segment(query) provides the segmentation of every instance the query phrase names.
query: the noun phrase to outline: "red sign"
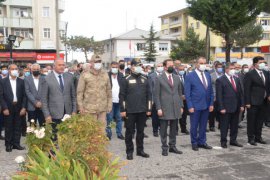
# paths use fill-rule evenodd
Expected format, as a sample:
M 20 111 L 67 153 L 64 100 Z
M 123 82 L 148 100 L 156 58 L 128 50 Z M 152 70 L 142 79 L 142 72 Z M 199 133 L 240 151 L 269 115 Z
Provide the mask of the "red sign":
M 270 46 L 262 46 L 261 48 L 261 52 L 264 53 L 270 53 Z
M 34 52 L 29 52 L 25 53 L 21 52 L 22 53 L 18 52 L 13 52 L 12 54 L 13 58 L 19 58 L 17 59 L 22 58 L 34 58 L 36 57 L 36 53 Z M 8 52 L 1 52 L 0 55 L 1 58 L 10 58 L 10 53 Z
M 36 59 L 37 61 L 46 60 L 53 60 L 57 59 L 56 54 L 57 53 L 37 53 L 36 55 Z M 60 53 L 60 59 L 64 59 L 64 54 L 62 53 Z

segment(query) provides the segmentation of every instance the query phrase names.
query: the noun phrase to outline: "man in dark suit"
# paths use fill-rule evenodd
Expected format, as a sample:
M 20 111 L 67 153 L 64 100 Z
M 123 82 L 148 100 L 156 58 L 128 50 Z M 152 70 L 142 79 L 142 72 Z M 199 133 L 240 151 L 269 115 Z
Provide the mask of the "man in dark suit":
M 216 95 L 217 109 L 220 113 L 220 121 L 221 143 L 221 147 L 223 148 L 227 148 L 227 137 L 229 126 L 230 128 L 230 145 L 239 147 L 243 146 L 237 142 L 238 126 L 238 124 L 239 112 L 244 110 L 244 99 L 242 90 L 241 85 L 239 80 L 240 79 L 235 77 L 235 68 L 233 64 L 229 63 L 227 63 L 225 69 L 225 75 L 217 79 L 216 84 Z
M 265 62 L 264 57 L 258 56 L 253 58 L 253 63 L 254 69 L 247 73 L 244 80 L 245 102 L 247 109 L 247 128 L 248 140 L 249 144 L 256 146 L 256 142 L 262 144 L 266 144 L 262 137 L 262 128 L 264 120 L 267 118 L 267 114 L 266 110 L 267 108 L 267 104 L 270 99 L 269 75 L 269 74 L 263 70 L 265 67 Z
M 4 117 L 5 127 L 5 139 L 6 151 L 11 153 L 12 149 L 14 149 L 21 150 L 26 149 L 20 145 L 21 134 L 22 128 L 22 121 L 21 117 L 25 115 L 26 113 L 26 98 L 25 93 L 24 82 L 22 79 L 18 78 L 19 74 L 17 65 L 13 64 L 11 64 L 8 69 L 9 69 L 9 76 L 6 78 L 2 80 L 3 92 L 2 108 Z
M 156 71 L 155 72 L 150 74 L 148 79 L 149 83 L 150 90 L 153 104 L 152 108 L 152 112 L 151 115 L 152 121 L 153 135 L 154 137 L 158 137 L 158 133 L 160 126 L 159 118 L 157 114 L 156 105 L 154 101 L 155 85 L 157 79 L 163 72 L 164 68 L 162 63 L 158 63 L 156 67 Z
M 41 94 L 43 84 L 46 83 L 45 78 L 40 75 L 40 65 L 38 64 L 34 64 L 31 66 L 31 70 L 32 74 L 24 79 L 25 87 L 25 92 L 28 100 L 27 103 L 28 117 L 28 121 L 32 120 L 33 118 L 35 121 L 35 123 L 39 122 L 39 126 L 43 126 L 45 122 L 45 119 L 42 111 Z
M 168 156 L 168 151 L 174 153 L 179 154 L 183 153 L 176 148 L 176 129 L 177 125 L 183 111 L 182 90 L 182 85 L 179 77 L 172 73 L 174 69 L 173 66 L 173 59 L 169 59 L 164 61 L 163 65 L 164 67 L 164 71 L 161 76 L 159 76 L 155 84 L 155 99 L 156 107 L 160 121 L 160 134 L 162 146 L 162 156 Z M 167 129 L 170 122 L 169 147 L 167 141 Z
M 116 132 L 118 139 L 124 140 L 125 139 L 123 135 L 122 134 L 122 120 L 120 112 L 119 94 L 120 92 L 120 84 L 123 77 L 121 73 L 118 70 L 118 63 L 116 62 L 112 62 L 111 65 L 111 70 L 108 74 L 110 81 L 110 82 L 112 89 L 112 111 L 108 113 L 107 113 L 106 117 L 107 123 L 107 127 L 106 129 L 108 138 L 111 139 L 112 134 L 111 127 L 111 123 L 115 117 L 116 123 Z
M 43 115 L 44 113 L 46 123 L 52 123 L 53 132 L 55 135 L 54 141 L 56 141 L 56 135 L 57 131 L 56 126 L 61 123 L 61 121 L 65 114 L 71 115 L 76 114 L 77 110 L 76 95 L 74 83 L 72 75 L 69 73 L 64 73 L 65 65 L 64 60 L 55 60 L 53 72 L 47 75 L 45 79 L 46 81 L 42 87 L 42 93 L 41 97 L 42 107 Z
M 213 148 L 211 146 L 207 145 L 206 140 L 206 132 L 207 124 L 209 113 L 213 111 L 213 105 L 214 97 L 212 85 L 211 78 L 209 73 L 205 72 L 206 68 L 206 59 L 203 57 L 199 57 L 197 60 L 196 68 L 193 72 L 189 73 L 186 77 L 185 86 L 185 95 L 190 115 L 190 122 L 191 126 L 190 129 L 192 149 L 195 151 L 198 151 L 198 148 L 211 149 Z M 197 135 L 198 133 L 199 131 L 199 135 Z
M 187 124 L 186 119 L 187 121 L 188 110 L 186 101 L 184 93 L 184 88 L 185 80 L 186 76 L 185 67 L 184 65 L 180 65 L 178 68 L 178 74 L 177 74 L 179 77 L 181 82 L 182 90 L 182 97 L 181 97 L 183 101 L 183 105 L 184 105 L 182 116 L 179 120 L 180 127 L 181 129 L 181 133 L 183 133 L 187 135 L 189 135 L 189 131 L 188 131 L 186 126 Z M 179 129 L 177 124 L 177 135 L 178 133 L 178 129 Z

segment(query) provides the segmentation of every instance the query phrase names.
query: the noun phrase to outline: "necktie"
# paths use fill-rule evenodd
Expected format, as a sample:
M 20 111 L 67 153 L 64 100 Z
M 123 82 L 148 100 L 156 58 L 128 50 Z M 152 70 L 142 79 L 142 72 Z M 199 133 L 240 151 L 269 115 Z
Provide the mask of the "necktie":
M 182 74 L 180 77 L 182 83 L 184 84 L 184 79 Z
M 201 72 L 202 79 L 203 85 L 205 88 L 206 90 L 207 88 L 207 86 L 205 78 L 203 72 Z
M 260 75 L 262 80 L 265 85 L 265 80 L 263 74 L 263 72 L 261 70 Z
M 173 85 L 173 84 L 171 75 L 169 75 L 169 84 L 172 89 Z
M 59 80 L 60 86 L 62 93 L 64 91 L 64 87 L 62 77 L 62 75 L 57 76 L 59 77 Z
M 235 92 L 237 92 L 237 89 L 235 83 L 233 79 L 233 76 L 230 77 L 231 83 Z

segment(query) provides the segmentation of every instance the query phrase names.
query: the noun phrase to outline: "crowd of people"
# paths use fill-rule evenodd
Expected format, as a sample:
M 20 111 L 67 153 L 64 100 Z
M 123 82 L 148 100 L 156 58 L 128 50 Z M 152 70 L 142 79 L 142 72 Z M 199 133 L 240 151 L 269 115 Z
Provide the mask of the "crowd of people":
M 176 146 L 176 136 L 180 133 L 190 135 L 192 150 L 197 151 L 201 148 L 206 149 L 213 149 L 207 144 L 206 131 L 216 131 L 216 125 L 220 132 L 220 144 L 222 148 L 227 148 L 227 141 L 228 131 L 230 131 L 229 146 L 244 147 L 237 141 L 238 129 L 242 128 L 241 121 L 247 117 L 247 140 L 250 145 L 267 144 L 262 135 L 262 129 L 263 125 L 270 127 L 270 119 L 268 113 L 270 98 L 270 75 L 266 60 L 260 56 L 253 58 L 253 66 L 241 65 L 234 63 L 221 63 L 217 61 L 211 67 L 204 57 L 199 57 L 193 66 L 182 64 L 180 60 L 167 59 L 162 63 L 157 63 L 153 67 L 149 65 L 145 66 L 139 60 L 112 62 L 109 70 L 104 69 L 100 56 L 94 55 L 89 63 L 75 65 L 68 68 L 63 60 L 55 60 L 53 67 L 49 65 L 41 68 L 39 64 L 29 64 L 20 71 L 15 63 L 6 67 L 2 66 L 1 72 L 2 76 L 0 90 L 1 112 L 0 123 L 0 139 L 5 140 L 6 151 L 10 152 L 14 149 L 23 150 L 20 141 L 21 137 L 26 135 L 27 121 L 34 119 L 41 127 L 46 123 L 52 123 L 53 133 L 57 134 L 57 126 L 65 114 L 73 115 L 78 113 L 83 114 L 89 114 L 104 124 L 104 132 L 110 141 L 112 137 L 112 122 L 115 121 L 117 138 L 125 140 L 127 159 L 132 161 L 134 149 L 133 138 L 135 137 L 137 155 L 148 159 L 149 155 L 144 150 L 144 140 L 147 136 L 144 132 L 147 119 L 151 119 L 154 138 L 160 136 L 162 156 L 168 156 L 168 152 L 178 154 L 183 154 Z M 187 128 L 187 119 L 190 115 L 190 129 Z M 123 125 L 126 129 L 124 137 L 122 132 Z M 56 135 L 52 141 L 57 141 Z M 4 137 L 1 135 L 4 128 Z M 167 136 L 169 126 L 169 139 Z

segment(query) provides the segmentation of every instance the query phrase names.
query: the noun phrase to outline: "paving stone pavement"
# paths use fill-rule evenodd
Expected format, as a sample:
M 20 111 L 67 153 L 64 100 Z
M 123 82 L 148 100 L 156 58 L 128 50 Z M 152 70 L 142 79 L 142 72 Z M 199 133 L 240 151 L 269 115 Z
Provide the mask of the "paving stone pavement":
M 270 128 L 263 128 L 263 137 L 269 144 L 254 146 L 247 145 L 246 128 L 241 129 L 239 130 L 238 141 L 244 145 L 243 149 L 229 146 L 227 149 L 221 149 L 205 150 L 201 149 L 197 152 L 191 151 L 190 136 L 180 134 L 177 138 L 177 148 L 184 153 L 181 155 L 176 155 L 171 153 L 166 157 L 161 156 L 161 145 L 160 138 L 153 137 L 152 133 L 151 122 L 147 121 L 148 126 L 145 130 L 145 133 L 150 137 L 145 139 L 144 144 L 145 152 L 150 153 L 150 158 L 146 159 L 137 156 L 134 151 L 134 161 L 126 161 L 125 146 L 124 141 L 116 138 L 115 130 L 113 130 L 113 137 L 108 148 L 112 152 L 122 161 L 128 164 L 121 169 L 121 176 L 125 177 L 129 180 L 142 180 L 147 179 L 168 180 L 194 180 L 200 179 L 211 180 L 268 180 L 270 179 Z M 4 141 L 0 141 L 0 180 L 7 180 L 20 169 L 14 160 L 19 155 L 26 156 L 26 151 L 20 151 L 14 150 L 10 153 L 5 152 Z M 208 144 L 214 146 L 220 146 L 219 139 L 219 132 L 217 129 L 216 132 L 207 132 Z M 246 123 L 242 124 L 246 127 Z
M 146 179 L 161 180 L 165 179 L 176 180 L 196 180 L 200 179 L 211 180 L 270 180 L 270 133 L 270 128 L 263 128 L 263 137 L 269 144 L 265 145 L 252 146 L 247 144 L 246 123 L 243 124 L 245 128 L 239 129 L 238 142 L 245 146 L 242 148 L 233 147 L 228 144 L 228 149 L 218 149 L 208 150 L 200 149 L 198 152 L 192 151 L 190 143 L 190 136 L 180 134 L 177 138 L 177 148 L 183 152 L 182 156 L 170 153 L 169 156 L 165 157 L 161 155 L 161 145 L 160 138 L 153 137 L 152 133 L 151 122 L 148 120 L 148 126 L 145 131 L 149 138 L 144 139 L 144 144 L 145 152 L 150 153 L 150 158 L 148 159 L 136 156 L 134 151 L 134 160 L 130 161 L 126 161 L 125 146 L 124 141 L 117 139 L 115 133 L 110 143 L 109 150 L 121 158 L 121 160 L 128 164 L 121 169 L 121 176 L 127 177 L 128 180 L 142 180 Z M 208 144 L 216 147 L 220 147 L 220 142 L 219 130 L 216 129 L 216 132 L 211 132 L 207 133 Z

